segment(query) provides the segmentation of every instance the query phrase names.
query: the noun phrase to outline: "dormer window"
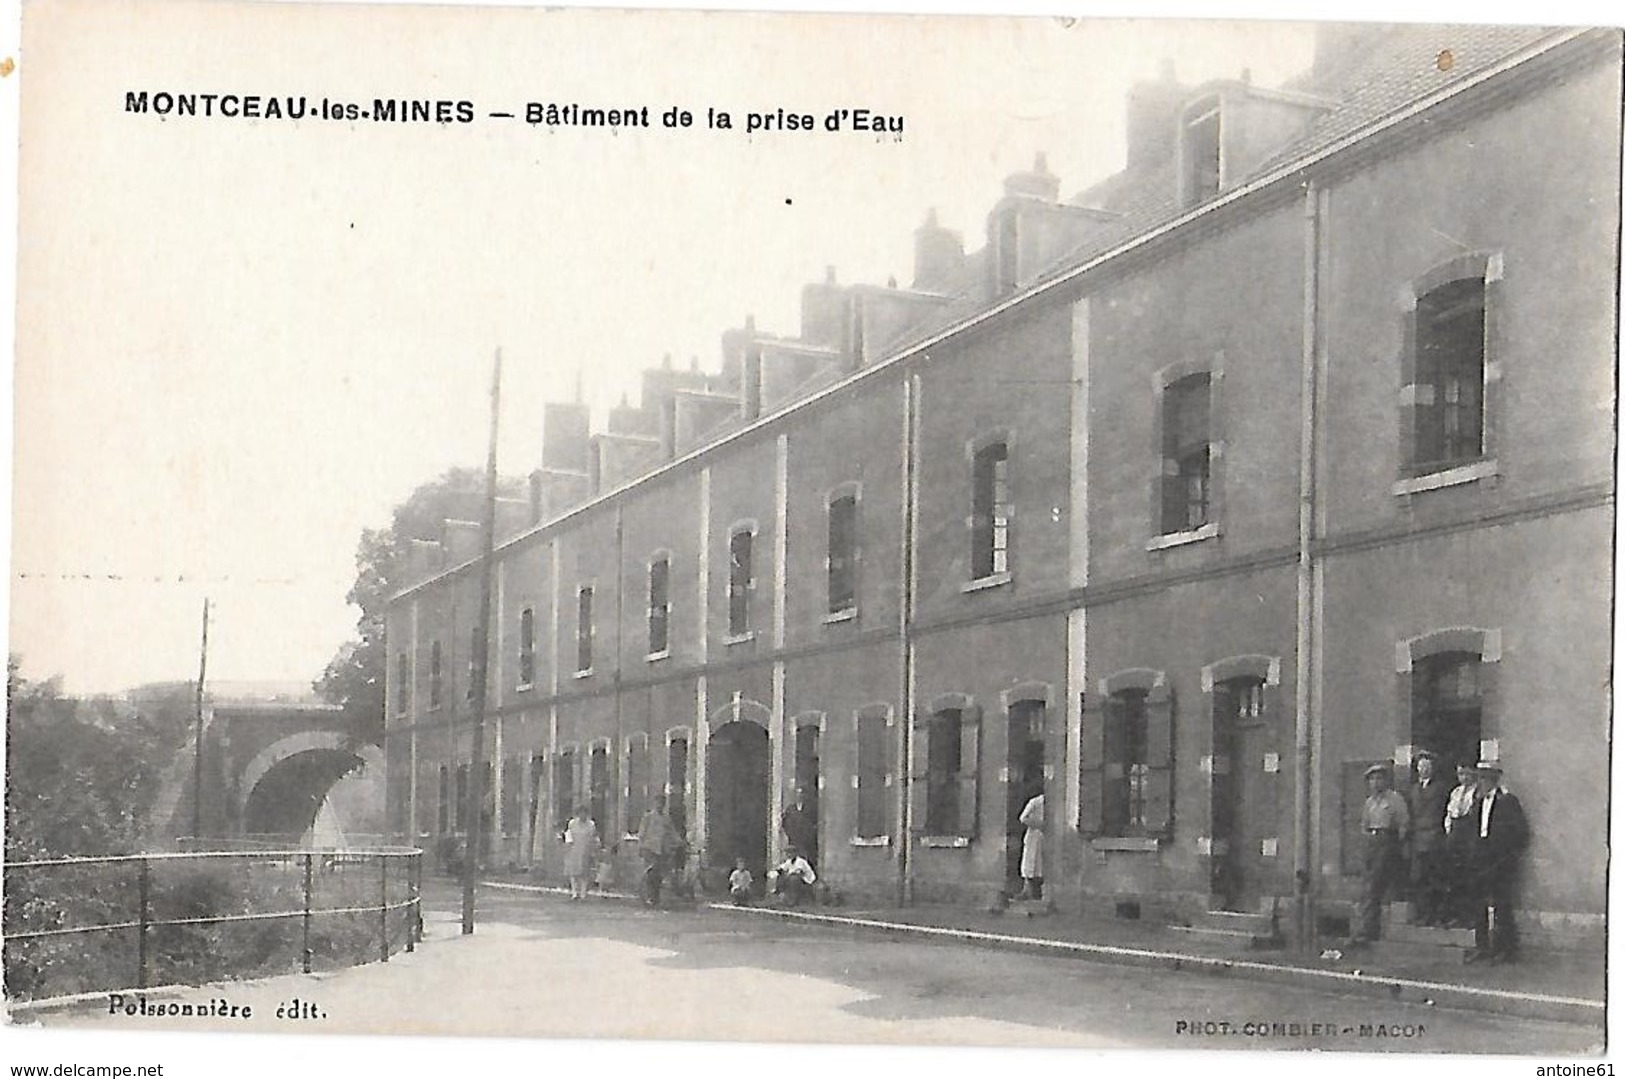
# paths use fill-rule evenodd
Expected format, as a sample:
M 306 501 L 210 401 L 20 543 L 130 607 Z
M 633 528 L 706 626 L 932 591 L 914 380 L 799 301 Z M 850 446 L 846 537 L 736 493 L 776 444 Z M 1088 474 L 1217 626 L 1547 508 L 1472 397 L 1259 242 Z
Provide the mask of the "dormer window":
M 1187 111 L 1182 131 L 1182 175 L 1184 204 L 1190 206 L 1212 199 L 1220 193 L 1224 178 L 1223 165 L 1220 99 L 1216 96 L 1202 99 Z

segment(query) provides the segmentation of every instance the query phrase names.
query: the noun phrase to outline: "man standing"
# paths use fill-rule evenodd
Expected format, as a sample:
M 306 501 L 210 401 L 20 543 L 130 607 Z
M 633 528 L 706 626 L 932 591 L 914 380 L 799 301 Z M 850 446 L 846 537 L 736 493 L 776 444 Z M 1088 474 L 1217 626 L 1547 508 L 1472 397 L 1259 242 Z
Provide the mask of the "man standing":
M 1365 839 L 1363 888 L 1355 912 L 1347 948 L 1363 947 L 1380 936 L 1381 906 L 1403 876 L 1403 841 L 1409 826 L 1409 815 L 1405 801 L 1392 787 L 1392 771 L 1388 764 L 1374 764 L 1364 772 L 1369 793 L 1362 810 L 1361 821 Z
M 1478 764 L 1478 802 L 1476 818 L 1477 841 L 1473 848 L 1472 869 L 1477 909 L 1474 950 L 1465 957 L 1468 962 L 1486 960 L 1495 962 L 1515 960 L 1519 943 L 1514 911 L 1516 877 L 1521 853 L 1528 841 L 1528 822 L 1518 799 L 1501 786 L 1502 769 L 1498 761 L 1481 760 Z
M 1446 896 L 1448 881 L 1445 846 L 1446 838 L 1444 824 L 1449 796 L 1445 783 L 1435 775 L 1437 760 L 1432 751 L 1422 750 L 1416 756 L 1416 781 L 1410 790 L 1409 809 L 1412 830 L 1411 861 L 1412 899 L 1415 905 L 1412 915 L 1412 922 L 1430 926 L 1441 926 L 1447 917 Z
M 645 865 L 644 884 L 644 899 L 646 904 L 657 907 L 660 903 L 662 880 L 665 869 L 665 858 L 674 842 L 673 832 L 665 811 L 665 796 L 657 796 L 643 818 L 638 831 L 639 853 Z
M 1462 763 L 1457 766 L 1458 785 L 1452 790 L 1446 811 L 1445 827 L 1446 837 L 1445 863 L 1447 875 L 1447 902 L 1445 925 L 1451 928 L 1472 926 L 1476 919 L 1472 878 L 1472 852 L 1477 840 L 1477 772 L 1471 764 Z

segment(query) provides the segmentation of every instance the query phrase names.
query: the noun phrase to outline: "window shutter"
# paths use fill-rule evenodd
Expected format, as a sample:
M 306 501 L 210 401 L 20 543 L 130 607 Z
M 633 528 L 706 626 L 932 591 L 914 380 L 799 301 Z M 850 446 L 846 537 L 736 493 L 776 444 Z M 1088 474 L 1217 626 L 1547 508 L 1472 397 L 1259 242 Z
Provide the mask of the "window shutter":
M 961 750 L 957 797 L 958 825 L 956 835 L 972 839 L 978 834 L 979 812 L 979 749 L 981 725 L 979 708 L 971 707 L 962 712 L 960 731 Z
M 1105 698 L 1097 698 L 1093 707 L 1086 694 L 1080 694 L 1081 729 L 1080 738 L 1079 816 L 1078 827 L 1081 834 L 1087 837 L 1104 834 L 1104 710 L 1101 706 Z
M 1173 696 L 1165 686 L 1152 689 L 1146 700 L 1146 759 L 1147 771 L 1144 807 L 1146 833 L 1156 835 L 1172 834 L 1174 793 L 1173 784 Z
M 911 758 L 906 768 L 911 831 L 921 834 L 925 834 L 928 805 L 929 780 L 928 776 L 930 740 L 933 728 L 930 715 L 916 714 L 913 720 Z
M 1223 518 L 1223 479 L 1225 470 L 1226 438 L 1223 405 L 1223 370 L 1215 370 L 1209 373 L 1207 408 L 1207 428 L 1209 474 L 1208 478 L 1206 523 L 1217 523 Z
M 1497 268 L 1497 260 L 1493 258 L 1484 283 L 1484 380 L 1482 406 L 1482 456 L 1493 458 L 1497 452 L 1496 430 L 1503 374 L 1499 344 L 1499 326 L 1503 296 L 1503 283 Z
M 1417 460 L 1417 427 L 1419 418 L 1416 411 L 1418 359 L 1417 352 L 1417 306 L 1414 297 L 1403 316 L 1401 331 L 1402 338 L 1400 360 L 1400 396 L 1398 412 L 1399 426 L 1399 453 L 1402 474 L 1414 473 Z

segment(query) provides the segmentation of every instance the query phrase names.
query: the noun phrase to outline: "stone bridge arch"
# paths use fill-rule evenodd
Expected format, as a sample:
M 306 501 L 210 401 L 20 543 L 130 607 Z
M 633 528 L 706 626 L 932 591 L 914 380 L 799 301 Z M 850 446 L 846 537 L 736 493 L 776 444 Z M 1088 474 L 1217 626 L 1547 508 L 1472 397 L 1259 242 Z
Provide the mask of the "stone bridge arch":
M 361 769 L 371 768 L 375 775 L 382 775 L 383 752 L 374 745 L 355 746 L 344 731 L 315 729 L 293 732 L 265 746 L 244 765 L 237 779 L 238 801 L 236 817 L 244 834 L 301 836 L 312 829 L 321 806 L 339 781 Z

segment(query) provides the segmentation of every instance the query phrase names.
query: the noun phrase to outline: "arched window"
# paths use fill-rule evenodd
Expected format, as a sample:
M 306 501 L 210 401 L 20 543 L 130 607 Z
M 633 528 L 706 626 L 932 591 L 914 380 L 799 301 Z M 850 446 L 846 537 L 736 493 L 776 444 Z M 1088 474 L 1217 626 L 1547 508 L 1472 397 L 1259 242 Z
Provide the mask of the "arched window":
M 669 653 L 669 631 L 671 606 L 670 595 L 670 557 L 661 553 L 649 563 L 648 592 L 648 656 L 659 657 Z
M 443 685 L 442 652 L 440 641 L 436 640 L 431 643 L 429 665 L 429 709 L 436 709 L 441 706 L 443 699 Z
M 857 494 L 847 490 L 831 498 L 828 507 L 828 614 L 839 614 L 856 610 L 856 581 L 858 550 Z
M 1203 371 L 1182 378 L 1165 389 L 1162 398 L 1163 472 L 1160 532 L 1166 534 L 1194 531 L 1210 522 L 1211 460 L 1210 401 L 1211 374 Z
M 528 687 L 534 684 L 536 675 L 536 642 L 534 609 L 527 607 L 521 611 L 519 621 L 518 683 L 520 687 Z
M 728 636 L 741 637 L 751 632 L 750 594 L 754 586 L 754 567 L 753 562 L 754 530 L 747 526 L 741 526 L 731 533 L 729 540 L 729 559 L 727 593 L 728 603 Z
M 1010 533 L 1011 501 L 1008 444 L 1001 440 L 979 447 L 973 456 L 972 527 L 971 565 L 973 578 L 979 580 L 1010 573 Z

